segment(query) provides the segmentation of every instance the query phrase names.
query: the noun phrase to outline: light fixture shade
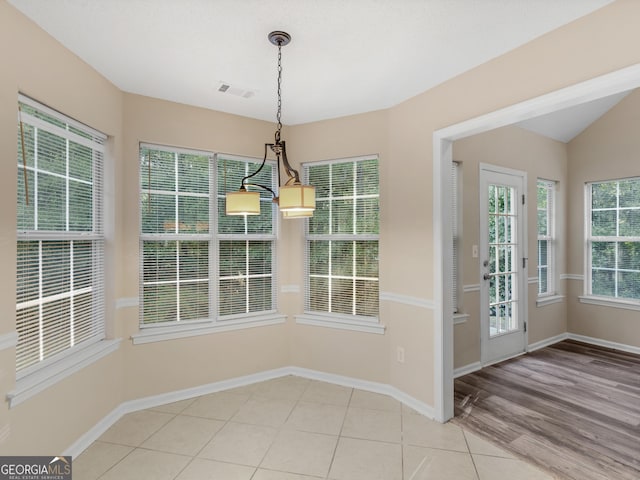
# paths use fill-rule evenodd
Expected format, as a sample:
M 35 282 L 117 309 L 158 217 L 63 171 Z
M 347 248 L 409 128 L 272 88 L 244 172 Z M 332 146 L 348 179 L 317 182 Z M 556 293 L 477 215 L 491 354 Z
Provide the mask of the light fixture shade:
M 260 215 L 260 194 L 257 192 L 239 191 L 237 192 L 230 192 L 226 194 L 226 215 Z
M 314 212 L 313 210 L 306 210 L 302 211 L 283 211 L 281 216 L 285 219 L 289 219 L 304 218 L 312 217 Z
M 315 187 L 306 185 L 286 185 L 279 188 L 279 201 L 278 203 L 280 211 L 285 212 L 313 212 L 315 209 Z

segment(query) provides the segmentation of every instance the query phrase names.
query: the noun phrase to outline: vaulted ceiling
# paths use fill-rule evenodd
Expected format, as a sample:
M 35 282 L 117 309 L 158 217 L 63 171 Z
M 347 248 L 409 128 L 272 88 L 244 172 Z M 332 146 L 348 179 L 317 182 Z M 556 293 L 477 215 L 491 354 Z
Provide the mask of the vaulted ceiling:
M 266 39 L 271 30 L 286 30 L 292 37 L 292 42 L 283 49 L 283 123 L 291 125 L 386 108 L 396 104 L 608 4 L 609 0 L 216 0 L 7 0 L 73 52 L 124 91 L 271 121 L 275 120 L 277 48 Z M 222 83 L 230 86 L 225 93 L 219 90 Z

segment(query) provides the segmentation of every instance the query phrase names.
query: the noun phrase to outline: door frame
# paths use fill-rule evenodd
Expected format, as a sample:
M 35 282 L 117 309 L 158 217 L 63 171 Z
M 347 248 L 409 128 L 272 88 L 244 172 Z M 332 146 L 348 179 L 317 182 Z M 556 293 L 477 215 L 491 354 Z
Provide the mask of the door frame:
M 522 203 L 516 198 L 518 213 L 518 240 L 520 247 L 517 260 L 519 265 L 522 258 L 526 259 L 523 266 L 518 268 L 518 292 L 520 296 L 518 307 L 518 313 L 523 331 L 523 342 L 522 351 L 493 359 L 487 359 L 488 341 L 491 339 L 485 338 L 488 320 L 484 312 L 480 312 L 481 324 L 480 344 L 481 348 L 481 365 L 484 367 L 524 353 L 528 344 L 528 329 L 524 327 L 528 320 L 528 230 L 527 203 Z M 522 194 L 528 202 L 528 172 L 480 162 L 478 179 L 479 185 L 479 209 L 485 208 L 482 201 L 484 197 L 482 190 L 482 171 L 491 172 L 507 175 L 519 178 L 522 183 Z M 483 215 L 481 210 L 479 214 L 480 224 L 480 250 L 479 261 L 481 308 L 486 306 L 485 300 L 488 293 L 486 283 L 482 278 L 484 270 L 482 266 L 483 257 L 486 253 L 482 247 L 486 239 L 486 225 L 482 224 Z
M 433 195 L 433 370 L 434 416 L 437 421 L 444 422 L 452 418 L 454 413 L 453 388 L 453 304 L 444 285 L 451 285 L 452 259 L 452 225 L 448 210 L 452 191 L 451 180 L 452 149 L 454 141 L 576 105 L 640 87 L 640 63 L 615 71 L 470 119 L 433 132 L 433 152 L 432 157 L 433 179 L 432 187 Z

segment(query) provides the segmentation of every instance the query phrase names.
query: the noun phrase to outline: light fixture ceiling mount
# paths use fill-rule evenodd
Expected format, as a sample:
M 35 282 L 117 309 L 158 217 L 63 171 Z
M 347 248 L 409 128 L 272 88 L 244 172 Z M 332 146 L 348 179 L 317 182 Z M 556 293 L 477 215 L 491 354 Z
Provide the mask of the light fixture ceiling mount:
M 291 40 L 291 36 L 287 32 L 281 31 L 274 31 L 268 34 L 268 38 L 271 43 L 276 46 L 285 46 L 289 44 Z
M 273 201 L 277 204 L 284 218 L 300 218 L 312 216 L 315 209 L 315 187 L 301 184 L 298 171 L 291 167 L 287 158 L 285 141 L 280 139 L 282 126 L 281 119 L 282 102 L 281 93 L 282 75 L 281 48 L 289 44 L 292 37 L 285 31 L 274 31 L 268 34 L 269 41 L 278 48 L 277 107 L 277 128 L 275 134 L 274 143 L 265 143 L 264 157 L 261 165 L 256 171 L 242 179 L 241 186 L 237 192 L 226 193 L 226 215 L 260 215 L 260 193 L 255 191 L 248 191 L 246 187 L 256 187 L 270 192 L 274 196 Z M 267 186 L 246 182 L 252 177 L 258 174 L 265 165 L 269 148 L 276 156 L 279 189 L 277 197 L 273 190 Z M 282 184 L 280 174 L 280 165 L 281 161 L 288 179 Z

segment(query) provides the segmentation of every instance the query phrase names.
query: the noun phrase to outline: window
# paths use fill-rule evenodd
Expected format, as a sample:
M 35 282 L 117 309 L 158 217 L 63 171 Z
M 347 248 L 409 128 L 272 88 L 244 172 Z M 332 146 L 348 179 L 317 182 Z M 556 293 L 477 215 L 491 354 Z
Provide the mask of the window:
M 460 312 L 461 296 L 462 289 L 461 286 L 461 246 L 462 236 L 461 195 L 461 175 L 462 173 L 460 163 L 454 161 L 452 164 L 452 202 L 451 206 L 452 238 L 453 242 L 452 249 L 452 264 L 453 268 L 452 275 L 452 305 L 454 314 Z
M 256 161 L 228 156 L 215 156 L 211 153 L 142 144 L 140 149 L 141 279 L 141 326 L 164 325 L 220 320 L 275 310 L 273 261 L 275 240 L 271 196 L 268 192 L 260 195 L 263 203 L 261 216 L 226 216 L 224 205 L 226 191 L 235 190 L 243 177 L 257 168 Z M 267 163 L 255 182 L 273 186 L 275 182 L 275 169 L 273 163 Z
M 18 121 L 17 230 L 17 281 L 16 320 L 18 336 L 16 351 L 16 366 L 19 379 L 69 354 L 105 338 L 104 285 L 103 181 L 104 135 L 24 96 L 20 96 Z
M 587 184 L 588 210 L 589 220 L 587 224 L 588 270 L 587 293 L 591 295 L 624 299 L 640 300 L 640 178 L 618 180 Z
M 316 187 L 316 209 L 313 216 L 308 220 L 306 238 L 306 282 L 305 311 L 322 314 L 354 316 L 377 319 L 379 307 L 378 256 L 379 222 L 379 182 L 378 159 L 369 157 L 310 164 L 303 166 L 308 183 Z
M 555 241 L 554 222 L 554 208 L 555 182 L 546 180 L 537 180 L 537 259 L 538 293 L 539 296 L 552 295 L 555 293 L 555 269 L 554 262 L 555 252 L 554 245 Z

